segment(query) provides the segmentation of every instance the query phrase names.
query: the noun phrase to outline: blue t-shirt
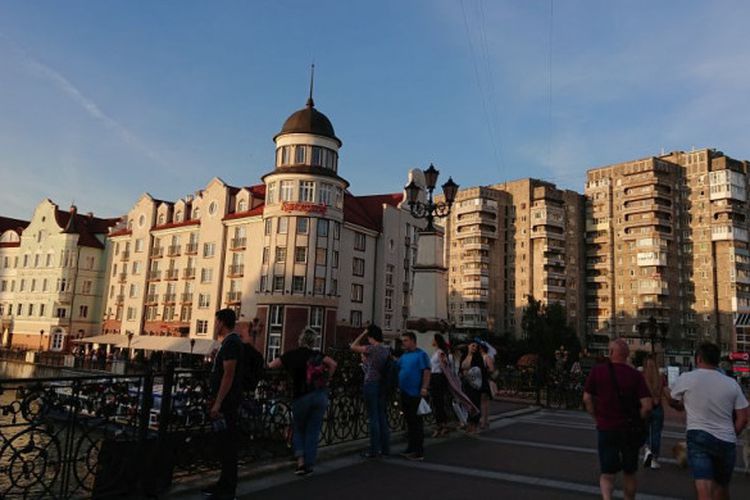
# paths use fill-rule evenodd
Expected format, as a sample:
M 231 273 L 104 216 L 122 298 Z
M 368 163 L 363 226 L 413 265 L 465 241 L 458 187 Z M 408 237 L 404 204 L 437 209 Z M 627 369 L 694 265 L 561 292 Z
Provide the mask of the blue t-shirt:
M 399 387 L 401 391 L 410 396 L 415 397 L 420 395 L 423 373 L 424 369 L 430 369 L 430 360 L 426 353 L 422 350 L 418 348 L 411 352 L 404 352 L 398 361 L 399 371 Z

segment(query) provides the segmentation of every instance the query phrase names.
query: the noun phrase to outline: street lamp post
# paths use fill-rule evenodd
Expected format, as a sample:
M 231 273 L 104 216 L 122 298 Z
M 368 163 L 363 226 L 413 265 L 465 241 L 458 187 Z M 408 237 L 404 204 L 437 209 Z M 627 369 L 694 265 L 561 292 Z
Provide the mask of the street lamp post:
M 131 349 L 131 345 L 132 339 L 134 335 L 134 332 L 130 331 L 127 332 L 128 344 L 128 361 L 130 361 L 132 357 Z
M 645 339 L 649 341 L 651 345 L 651 353 L 655 354 L 655 345 L 657 342 L 664 347 L 666 344 L 668 329 L 668 325 L 664 323 L 657 323 L 656 319 L 652 316 L 644 323 L 640 323 L 637 328 L 639 333 L 638 337 L 641 339 Z
M 41 353 L 42 349 L 42 346 L 44 330 L 42 330 L 44 329 L 40 330 L 40 334 L 39 347 L 38 349 Z
M 427 193 L 427 201 L 423 202 L 419 201 L 419 195 L 422 188 L 412 180 L 405 188 L 407 196 L 407 200 L 412 216 L 426 220 L 427 224 L 424 230 L 426 232 L 434 232 L 435 228 L 433 222 L 435 217 L 445 217 L 450 214 L 450 211 L 459 187 L 450 177 L 442 187 L 445 198 L 445 202 L 435 202 L 433 198 L 433 193 L 437 183 L 439 172 L 431 163 L 427 170 L 424 171 L 425 185 Z

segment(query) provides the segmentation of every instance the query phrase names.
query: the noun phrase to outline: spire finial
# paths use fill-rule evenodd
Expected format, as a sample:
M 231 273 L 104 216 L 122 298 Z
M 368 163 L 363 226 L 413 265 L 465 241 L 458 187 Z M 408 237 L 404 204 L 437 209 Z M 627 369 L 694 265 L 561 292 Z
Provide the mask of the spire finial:
M 310 85 L 309 92 L 309 97 L 307 102 L 307 106 L 310 107 L 314 107 L 313 95 L 314 79 L 314 70 L 315 66 L 312 62 L 311 67 Z

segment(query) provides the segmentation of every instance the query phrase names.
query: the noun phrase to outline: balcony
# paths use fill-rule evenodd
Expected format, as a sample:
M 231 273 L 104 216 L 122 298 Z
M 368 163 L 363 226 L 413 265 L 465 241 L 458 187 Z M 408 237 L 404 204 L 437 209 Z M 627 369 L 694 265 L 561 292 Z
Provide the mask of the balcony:
M 158 303 L 158 294 L 148 294 L 146 297 L 146 303 L 149 304 L 154 304 Z
M 231 291 L 227 293 L 227 302 L 228 304 L 237 303 L 241 302 L 241 292 L 239 291 Z
M 749 230 L 732 225 L 725 226 L 716 226 L 712 227 L 712 241 L 737 240 L 747 242 L 748 240 L 748 231 Z
M 185 253 L 188 255 L 193 255 L 197 254 L 198 250 L 198 244 L 196 243 L 188 243 L 185 249 Z
M 656 252 L 639 252 L 637 255 L 637 265 L 640 267 L 665 266 L 667 265 L 667 257 L 666 253 Z
M 175 280 L 179 279 L 179 269 L 167 269 L 166 274 L 166 279 L 169 280 Z
M 116 294 L 115 301 L 117 305 L 120 305 L 124 303 L 125 296 L 123 295 L 125 294 L 118 294 L 117 296 Z
M 183 269 L 183 279 L 194 279 L 196 274 L 196 268 L 192 267 L 194 268 L 187 268 Z
M 181 246 L 179 245 L 170 245 L 168 248 L 167 253 L 168 251 L 168 256 L 172 257 L 175 256 L 179 256 L 181 253 Z
M 193 293 L 191 292 L 181 293 L 181 302 L 184 303 L 192 303 L 193 301 Z
M 176 294 L 174 293 L 167 293 L 163 295 L 163 300 L 165 304 L 172 304 L 176 302 Z
M 127 273 L 123 272 L 122 272 L 118 274 L 118 281 L 121 283 L 127 281 Z
M 245 237 L 239 237 L 231 239 L 230 244 L 230 250 L 236 251 L 237 250 L 243 250 L 246 248 L 247 238 Z
M 163 247 L 152 247 L 151 252 L 151 258 L 159 258 L 163 257 L 164 249 Z
M 244 265 L 242 264 L 238 264 L 240 265 L 234 264 L 236 265 L 230 265 L 228 269 L 228 276 L 231 277 L 242 277 L 244 274 Z
M 120 255 L 120 260 L 123 262 L 125 262 L 129 260 L 130 256 L 130 252 L 128 251 L 122 251 Z
M 154 280 L 160 280 L 161 278 L 161 271 L 159 270 L 149 270 L 147 274 L 147 279 L 151 281 Z
M 545 238 L 561 240 L 565 240 L 565 233 L 560 229 L 544 225 L 546 226 L 538 226 L 534 227 L 531 231 L 530 238 Z

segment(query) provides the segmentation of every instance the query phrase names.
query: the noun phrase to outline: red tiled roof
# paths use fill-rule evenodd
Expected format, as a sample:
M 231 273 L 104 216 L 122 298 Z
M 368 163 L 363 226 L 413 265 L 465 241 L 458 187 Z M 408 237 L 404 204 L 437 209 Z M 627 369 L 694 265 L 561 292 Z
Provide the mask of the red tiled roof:
M 227 214 L 222 220 L 230 220 L 261 215 L 263 214 L 264 204 L 263 204 L 246 211 Z
M 199 219 L 184 220 L 186 221 L 166 223 L 161 225 L 155 226 L 150 231 L 155 231 L 174 228 L 179 227 L 194 225 L 199 225 L 200 223 Z
M 8 230 L 14 230 L 20 235 L 23 230 L 29 225 L 29 221 L 27 221 L 5 217 L 0 216 L 0 234 Z
M 396 207 L 402 200 L 404 194 L 400 193 L 378 195 L 360 196 L 356 197 L 346 192 L 344 202 L 344 220 L 376 231 L 382 231 L 383 225 L 383 205 L 386 204 Z
M 259 185 L 255 185 L 247 187 L 246 189 L 248 189 L 253 196 L 253 197 L 260 198 L 265 198 L 266 188 L 265 184 L 257 184 Z
M 124 228 L 119 230 L 111 232 L 108 236 L 111 237 L 121 236 L 130 235 L 132 234 L 132 230 L 126 229 L 128 228 Z
M 106 235 L 111 227 L 115 226 L 121 220 L 117 218 L 104 219 L 77 213 L 75 213 L 75 219 L 71 221 L 71 213 L 57 209 L 55 212 L 55 218 L 59 227 L 64 230 L 71 230 L 71 234 L 79 234 L 78 245 L 88 247 L 103 249 L 104 245 L 95 235 Z

